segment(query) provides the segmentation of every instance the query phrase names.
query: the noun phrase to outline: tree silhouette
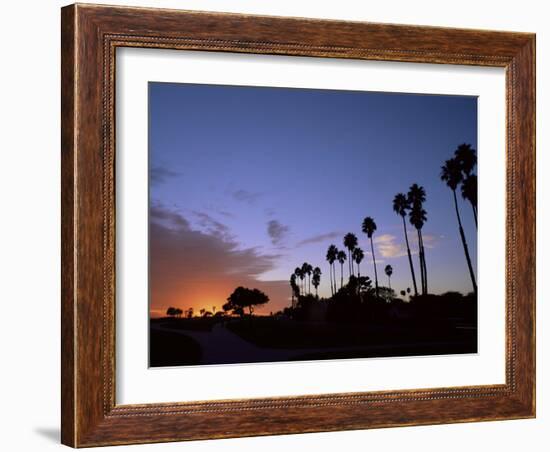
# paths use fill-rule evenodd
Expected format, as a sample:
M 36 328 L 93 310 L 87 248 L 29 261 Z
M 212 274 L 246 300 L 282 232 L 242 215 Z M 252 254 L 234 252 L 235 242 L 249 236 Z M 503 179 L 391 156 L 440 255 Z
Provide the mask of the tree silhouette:
M 402 217 L 403 227 L 406 243 L 408 258 L 410 267 L 414 290 L 415 295 L 418 295 L 418 292 L 415 274 L 413 262 L 409 244 L 407 231 L 405 219 L 407 212 L 410 208 L 410 205 L 406 195 L 402 193 L 399 193 L 395 195 L 393 202 L 393 210 Z
M 291 307 L 294 308 L 295 306 L 295 297 L 296 299 L 300 296 L 300 291 L 298 286 L 296 282 L 297 277 L 295 273 L 292 273 L 290 277 L 290 284 L 292 293 L 291 304 L 292 302 Z
M 477 229 L 477 175 L 473 174 L 473 170 L 477 164 L 477 158 L 475 149 L 469 144 L 464 143 L 459 145 L 455 151 L 455 159 L 458 163 L 463 174 L 462 186 L 461 189 L 463 198 L 470 202 L 473 212 L 475 224 Z
M 335 260 L 336 262 L 338 250 L 335 245 L 331 244 L 327 250 L 326 259 L 329 263 L 330 269 L 329 268 L 331 287 L 331 293 L 333 296 L 336 291 L 336 275 L 334 265 Z M 332 276 L 334 272 L 334 277 Z
M 364 253 L 362 249 L 358 247 L 357 247 L 353 250 L 352 257 L 353 259 L 357 265 L 358 275 L 359 278 L 360 276 L 360 264 L 361 262 L 364 258 Z
M 306 262 L 305 261 L 302 265 L 301 269 L 304 275 L 308 277 L 308 292 L 310 295 L 311 291 L 311 276 L 313 269 L 312 265 Z
M 390 266 L 389 264 L 385 266 L 385 273 L 388 277 L 388 286 L 391 291 L 391 277 L 393 273 L 393 269 L 391 265 Z
M 455 151 L 455 158 L 460 166 L 461 170 L 466 176 L 471 174 L 477 164 L 477 158 L 475 148 L 474 150 L 470 144 L 462 143 L 464 144 L 459 145 Z
M 367 217 L 363 220 L 362 227 L 362 232 L 366 234 L 370 241 L 371 249 L 373 260 L 375 279 L 375 286 L 376 296 L 378 296 L 378 288 L 379 288 L 378 284 L 377 271 L 375 255 L 373 244 L 373 240 L 372 237 L 377 228 L 376 224 L 371 217 Z
M 321 275 L 321 270 L 318 266 L 313 269 L 313 273 L 312 282 L 315 288 L 316 294 L 317 299 L 318 297 L 318 286 L 320 285 Z
M 343 286 L 343 265 L 346 260 L 347 257 L 345 252 L 342 250 L 338 250 L 337 255 L 337 259 L 340 264 L 341 264 L 341 284 L 340 288 L 344 287 Z
M 351 277 L 354 273 L 352 253 L 358 243 L 357 237 L 352 233 L 350 232 L 345 235 L 344 238 L 343 242 L 344 246 L 348 249 L 348 258 L 349 274 Z
M 257 289 L 250 289 L 240 286 L 239 285 L 228 298 L 226 303 L 223 307 L 224 311 L 230 311 L 230 310 L 239 315 L 244 315 L 244 309 L 248 308 L 251 317 L 255 306 L 266 304 L 269 300 L 268 295 Z
M 299 291 L 299 295 L 301 295 L 303 292 L 305 295 L 305 291 L 301 290 L 303 289 L 303 281 L 305 277 L 305 273 L 303 272 L 301 267 L 296 267 L 295 272 L 296 277 L 300 279 L 302 287 L 301 287 Z
M 478 225 L 477 218 L 477 175 L 471 174 L 466 176 L 462 183 L 461 190 L 462 197 L 468 201 L 469 201 L 472 207 L 476 229 Z
M 427 219 L 427 213 L 423 208 L 423 204 L 426 199 L 426 194 L 424 188 L 415 183 L 409 188 L 408 197 L 408 201 L 410 206 L 409 217 L 410 223 L 415 227 L 417 231 L 419 251 L 419 258 L 421 274 L 421 283 L 422 295 L 428 294 L 427 271 L 422 233 L 422 229 Z
M 172 317 L 176 316 L 176 308 L 172 307 L 169 307 L 166 312 L 166 316 L 167 315 L 171 317 Z
M 444 165 L 441 168 L 441 180 L 445 182 L 448 187 L 452 190 L 455 209 L 456 214 L 459 227 L 459 231 L 469 271 L 474 291 L 477 295 L 477 285 L 465 236 L 459 211 L 456 193 L 456 190 L 459 184 L 463 179 L 462 167 L 460 163 L 456 158 L 451 158 L 453 159 L 446 160 Z

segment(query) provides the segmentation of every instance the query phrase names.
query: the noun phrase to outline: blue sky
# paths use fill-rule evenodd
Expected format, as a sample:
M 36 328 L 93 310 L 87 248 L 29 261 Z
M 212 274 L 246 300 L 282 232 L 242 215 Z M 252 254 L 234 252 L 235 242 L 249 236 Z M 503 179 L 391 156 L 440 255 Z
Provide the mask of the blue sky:
M 415 182 L 426 188 L 428 220 L 424 228 L 429 289 L 436 294 L 451 289 L 467 293 L 471 287 L 452 202 L 452 193 L 439 179 L 441 165 L 461 143 L 471 143 L 477 150 L 477 101 L 476 97 L 379 93 L 348 91 L 155 83 L 149 83 L 149 127 L 151 226 L 152 309 L 159 309 L 179 303 L 180 307 L 221 305 L 236 285 L 258 286 L 267 292 L 272 301 L 265 310 L 277 310 L 288 304 L 290 272 L 305 261 L 322 268 L 321 295 L 330 294 L 328 265 L 324 257 L 331 242 L 343 249 L 342 238 L 346 232 L 354 232 L 367 256 L 361 264 L 361 273 L 373 277 L 370 247 L 360 225 L 364 217 L 371 216 L 376 221 L 375 246 L 380 284 L 388 284 L 382 270 L 387 263 L 393 266 L 392 287 L 399 290 L 412 286 L 404 244 L 401 218 L 392 211 L 392 198 Z M 471 208 L 460 198 L 460 208 L 474 266 L 477 251 L 476 234 Z M 411 226 L 409 239 L 413 241 L 416 235 Z

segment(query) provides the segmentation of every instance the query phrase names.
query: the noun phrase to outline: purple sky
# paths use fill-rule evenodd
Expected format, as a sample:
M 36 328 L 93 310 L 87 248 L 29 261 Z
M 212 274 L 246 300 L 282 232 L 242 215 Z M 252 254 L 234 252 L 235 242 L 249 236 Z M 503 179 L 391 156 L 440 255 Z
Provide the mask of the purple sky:
M 399 291 L 412 286 L 400 218 L 392 210 L 392 198 L 416 182 L 426 188 L 428 220 L 424 228 L 429 289 L 433 294 L 455 289 L 466 294 L 471 288 L 450 191 L 439 179 L 441 165 L 462 142 L 471 143 L 477 150 L 477 101 L 476 97 L 398 94 L 345 91 L 149 83 L 150 196 L 151 200 L 150 225 L 152 312 L 164 310 L 166 306 L 219 308 L 236 285 L 255 286 L 267 292 L 271 299 L 264 311 L 275 311 L 288 304 L 290 273 L 305 261 L 323 269 L 319 295 L 329 295 L 330 288 L 326 249 L 332 242 L 341 249 L 344 233 L 355 232 L 366 255 L 360 270 L 373 278 L 372 258 L 366 236 L 361 231 L 361 222 L 366 215 L 376 220 L 375 246 L 380 284 L 388 285 L 383 269 L 387 263 L 393 266 L 392 287 Z M 460 199 L 460 208 L 470 251 L 476 268 L 477 238 L 470 206 Z M 416 248 L 412 226 L 409 237 Z

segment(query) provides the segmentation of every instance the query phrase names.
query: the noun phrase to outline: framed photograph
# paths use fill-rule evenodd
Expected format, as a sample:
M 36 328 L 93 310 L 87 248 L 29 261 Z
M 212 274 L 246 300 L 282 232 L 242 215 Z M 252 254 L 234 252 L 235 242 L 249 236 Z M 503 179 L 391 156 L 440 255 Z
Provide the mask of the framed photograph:
M 523 418 L 535 417 L 535 38 L 533 34 L 75 4 L 62 9 L 62 443 L 78 447 Z

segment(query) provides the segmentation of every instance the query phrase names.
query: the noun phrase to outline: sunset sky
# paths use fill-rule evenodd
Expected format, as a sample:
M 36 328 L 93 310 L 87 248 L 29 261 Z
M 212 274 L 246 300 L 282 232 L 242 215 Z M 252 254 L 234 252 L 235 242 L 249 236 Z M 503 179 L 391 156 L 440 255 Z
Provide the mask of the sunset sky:
M 423 230 L 430 292 L 439 293 L 451 290 L 467 293 L 472 289 L 459 235 L 451 191 L 439 180 L 440 167 L 461 143 L 471 143 L 477 150 L 477 101 L 476 97 L 397 94 L 344 91 L 149 83 L 150 264 L 151 316 L 163 315 L 167 307 L 220 309 L 236 286 L 257 287 L 268 295 L 271 301 L 257 312 L 275 312 L 290 304 L 289 278 L 295 267 L 306 261 L 322 269 L 320 296 L 330 295 L 329 266 L 324 257 L 330 243 L 343 250 L 342 237 L 348 232 L 355 233 L 366 256 L 361 265 L 361 274 L 374 278 L 370 246 L 360 227 L 364 217 L 372 216 L 378 227 L 374 237 L 380 285 L 388 285 L 383 269 L 388 264 L 393 266 L 392 287 L 398 292 L 412 285 L 401 220 L 392 210 L 392 198 L 415 182 L 426 188 L 428 220 Z M 460 207 L 471 256 L 476 269 L 477 239 L 471 207 L 460 198 Z M 408 223 L 411 244 L 416 254 L 416 233 Z M 417 282 L 420 271 L 415 253 Z

